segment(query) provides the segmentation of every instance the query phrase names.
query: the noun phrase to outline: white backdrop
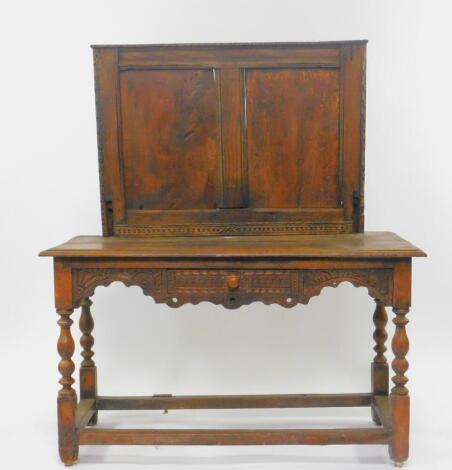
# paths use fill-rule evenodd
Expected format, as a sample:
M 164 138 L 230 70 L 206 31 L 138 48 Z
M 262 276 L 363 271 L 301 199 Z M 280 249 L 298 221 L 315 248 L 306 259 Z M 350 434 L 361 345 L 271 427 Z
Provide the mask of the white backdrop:
M 412 448 L 410 468 L 444 469 L 452 465 L 449 392 L 452 315 L 449 294 L 452 220 L 451 149 L 451 110 L 450 11 L 447 1 L 333 1 L 112 1 L 66 2 L 45 0 L 2 2 L 0 14 L 1 54 L 0 118 L 1 122 L 1 313 L 2 403 L 0 467 L 7 468 L 59 468 L 56 435 L 57 353 L 55 348 L 58 332 L 52 298 L 53 277 L 50 259 L 37 259 L 38 252 L 78 234 L 101 234 L 100 220 L 94 94 L 91 43 L 131 43 L 297 41 L 368 39 L 366 174 L 366 230 L 392 230 L 428 252 L 429 258 L 414 261 L 413 307 L 410 314 L 409 384 L 412 394 Z M 369 390 L 369 364 L 372 357 L 373 303 L 365 290 L 343 284 L 336 289 L 327 288 L 308 305 L 289 310 L 257 304 L 230 312 L 204 303 L 175 310 L 156 304 L 138 289 L 116 284 L 107 289 L 98 287 L 94 297 L 95 348 L 101 394 L 206 393 L 273 393 L 363 391 Z M 81 448 L 80 468 L 158 468 L 348 468 L 386 468 L 389 462 L 384 446 L 319 448 L 305 447 L 195 448 Z M 119 413 L 125 425 L 234 426 L 257 425 L 314 425 L 331 416 L 347 426 L 349 410 L 268 412 L 220 412 Z M 101 413 L 100 425 L 118 425 L 117 414 Z M 359 424 L 368 421 L 368 409 L 351 412 Z

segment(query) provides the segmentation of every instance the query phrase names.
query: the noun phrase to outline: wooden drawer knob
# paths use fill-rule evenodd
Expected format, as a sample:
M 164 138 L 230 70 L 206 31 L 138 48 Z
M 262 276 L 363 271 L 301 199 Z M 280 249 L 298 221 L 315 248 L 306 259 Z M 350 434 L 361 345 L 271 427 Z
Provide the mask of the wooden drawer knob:
M 229 289 L 236 289 L 239 287 L 240 281 L 240 277 L 237 275 L 231 275 L 227 277 L 227 285 Z

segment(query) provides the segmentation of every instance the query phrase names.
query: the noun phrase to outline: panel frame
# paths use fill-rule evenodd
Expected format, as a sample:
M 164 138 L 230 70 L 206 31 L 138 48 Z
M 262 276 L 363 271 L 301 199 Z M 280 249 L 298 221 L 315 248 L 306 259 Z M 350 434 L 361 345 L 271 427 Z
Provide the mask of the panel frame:
M 116 48 L 93 48 L 95 87 L 97 133 L 101 203 L 102 225 L 103 236 L 113 235 L 113 223 L 121 223 L 124 219 L 124 210 L 125 206 L 124 189 L 120 155 L 120 143 L 118 133 L 120 129 L 118 118 L 119 107 L 118 102 L 118 52 Z
M 163 45 L 133 46 L 93 46 L 94 52 L 99 159 L 103 235 L 141 236 L 265 234 L 307 233 L 311 234 L 360 232 L 364 230 L 364 132 L 365 110 L 365 52 L 367 40 L 318 43 L 234 44 Z M 164 218 L 159 211 L 143 211 L 138 215 L 125 210 L 125 198 L 119 90 L 119 74 L 124 70 L 211 68 L 220 76 L 236 77 L 238 91 L 233 80 L 219 93 L 223 100 L 233 97 L 235 103 L 226 114 L 220 102 L 221 123 L 220 192 L 218 210 L 169 211 Z M 284 210 L 271 208 L 256 210 L 248 208 L 247 165 L 244 151 L 246 118 L 243 95 L 244 69 L 265 68 L 339 68 L 340 84 L 339 155 L 341 195 L 339 209 L 333 212 L 318 210 Z M 234 134 L 240 136 L 241 145 L 229 145 Z

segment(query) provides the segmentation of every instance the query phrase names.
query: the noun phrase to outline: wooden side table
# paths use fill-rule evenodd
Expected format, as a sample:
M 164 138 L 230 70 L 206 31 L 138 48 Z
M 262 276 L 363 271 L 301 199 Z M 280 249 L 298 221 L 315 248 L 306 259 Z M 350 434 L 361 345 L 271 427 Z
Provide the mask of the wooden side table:
M 59 445 L 61 460 L 68 466 L 77 460 L 79 445 L 187 445 L 388 444 L 393 461 L 400 464 L 408 458 L 409 414 L 409 398 L 406 381 L 408 342 L 406 331 L 407 316 L 411 302 L 411 258 L 426 254 L 389 231 L 368 233 L 317 237 L 302 236 L 272 237 L 230 237 L 129 239 L 116 237 L 82 236 L 40 254 L 54 257 L 55 277 L 55 302 L 61 330 L 58 345 L 61 389 L 58 396 Z M 366 393 L 321 395 L 311 394 L 220 396 L 186 396 L 108 397 L 97 394 L 96 368 L 93 358 L 93 321 L 90 298 L 98 285 L 108 285 L 116 280 L 128 286 L 137 285 L 157 302 L 173 307 L 207 301 L 232 309 L 257 301 L 289 307 L 307 303 L 326 286 L 335 287 L 345 280 L 358 287 L 365 286 L 377 303 L 373 319 L 375 326 L 375 357 L 371 366 L 371 391 Z M 376 427 L 332 429 L 117 429 L 96 428 L 98 410 L 118 410 L 341 407 L 370 406 Z M 74 341 L 71 334 L 72 312 L 81 306 L 80 327 L 83 360 L 80 369 L 80 402 L 72 385 Z M 388 365 L 385 352 L 387 314 L 384 306 L 392 306 L 396 328 L 392 341 L 394 384 L 389 394 L 388 381 Z
M 103 236 L 79 237 L 41 254 L 55 258 L 55 300 L 61 331 L 58 343 L 61 390 L 58 399 L 59 444 L 62 461 L 69 466 L 77 460 L 79 444 L 200 444 L 211 445 L 388 443 L 393 461 L 400 465 L 408 456 L 409 400 L 406 382 L 408 341 L 405 329 L 411 300 L 411 258 L 426 254 L 391 232 L 364 232 L 364 158 L 366 40 L 316 43 L 121 45 L 93 46 L 98 130 L 100 191 Z M 367 288 L 376 302 L 371 392 L 355 394 L 307 395 L 106 397 L 97 394 L 92 332 L 94 325 L 90 298 L 98 285 L 107 285 L 114 281 L 140 286 L 145 294 L 172 307 L 205 301 L 232 309 L 257 301 L 289 307 L 306 303 L 326 286 L 335 286 L 344 281 Z M 209 430 L 107 429 L 96 427 L 98 410 L 113 409 L 284 408 L 290 407 L 370 406 L 376 426 L 360 429 L 226 429 Z M 80 371 L 80 402 L 72 385 L 74 342 L 70 331 L 73 309 L 81 307 L 80 325 L 83 362 Z M 392 343 L 394 384 L 389 394 L 385 327 L 387 320 L 385 306 L 392 306 L 396 328 Z

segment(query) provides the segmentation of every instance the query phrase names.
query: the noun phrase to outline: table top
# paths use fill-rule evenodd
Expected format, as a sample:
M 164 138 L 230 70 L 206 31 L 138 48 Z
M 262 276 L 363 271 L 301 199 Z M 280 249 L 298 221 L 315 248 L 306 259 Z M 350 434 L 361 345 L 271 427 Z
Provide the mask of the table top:
M 238 258 L 261 257 L 270 258 L 283 257 L 306 258 L 401 258 L 426 256 L 426 253 L 392 232 L 367 232 L 361 233 L 330 235 L 244 236 L 171 237 L 147 238 L 88 236 L 77 236 L 62 244 L 42 252 L 40 256 L 83 258 L 95 257 L 100 258 L 219 258 Z

